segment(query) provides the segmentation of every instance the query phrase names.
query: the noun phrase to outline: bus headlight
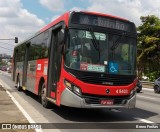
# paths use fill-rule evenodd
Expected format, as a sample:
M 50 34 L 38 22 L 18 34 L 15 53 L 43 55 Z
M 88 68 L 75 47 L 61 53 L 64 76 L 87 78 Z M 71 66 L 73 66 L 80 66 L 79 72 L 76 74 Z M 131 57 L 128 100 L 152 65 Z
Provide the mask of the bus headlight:
M 74 93 L 79 95 L 80 97 L 82 93 L 80 88 L 76 86 L 73 86 L 73 91 Z
M 78 95 L 79 96 L 83 95 L 82 94 L 81 89 L 77 86 L 70 82 L 65 79 L 64 82 L 65 86 L 74 93 Z

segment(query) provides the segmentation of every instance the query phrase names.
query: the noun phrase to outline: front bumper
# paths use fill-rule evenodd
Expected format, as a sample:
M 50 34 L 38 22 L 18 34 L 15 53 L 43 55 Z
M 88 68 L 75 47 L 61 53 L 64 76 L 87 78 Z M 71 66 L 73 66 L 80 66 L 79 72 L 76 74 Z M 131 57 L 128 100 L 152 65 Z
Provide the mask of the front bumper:
M 131 108 L 135 108 L 136 100 L 136 94 L 135 92 L 134 96 L 127 100 L 128 101 L 124 104 L 110 105 L 93 104 L 87 104 L 84 98 L 82 98 L 78 96 L 69 90 L 70 89 L 64 88 L 66 89 L 62 92 L 61 97 L 61 105 L 70 106 L 70 107 L 83 108 L 126 108 L 130 109 Z

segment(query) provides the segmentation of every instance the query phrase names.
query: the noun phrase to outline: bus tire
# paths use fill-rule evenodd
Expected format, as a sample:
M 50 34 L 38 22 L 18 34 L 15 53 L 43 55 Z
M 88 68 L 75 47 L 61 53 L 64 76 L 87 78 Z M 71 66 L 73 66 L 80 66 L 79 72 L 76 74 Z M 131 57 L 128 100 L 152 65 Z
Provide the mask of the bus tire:
M 22 89 L 20 85 L 20 80 L 18 75 L 17 80 L 17 90 L 19 91 L 23 90 Z
M 46 90 L 45 83 L 42 83 L 41 88 L 41 94 L 40 92 L 42 106 L 46 108 L 50 108 L 51 106 L 51 102 L 48 101 L 46 97 Z
M 156 85 L 155 87 L 154 85 L 154 92 L 156 93 L 160 93 L 160 87 Z

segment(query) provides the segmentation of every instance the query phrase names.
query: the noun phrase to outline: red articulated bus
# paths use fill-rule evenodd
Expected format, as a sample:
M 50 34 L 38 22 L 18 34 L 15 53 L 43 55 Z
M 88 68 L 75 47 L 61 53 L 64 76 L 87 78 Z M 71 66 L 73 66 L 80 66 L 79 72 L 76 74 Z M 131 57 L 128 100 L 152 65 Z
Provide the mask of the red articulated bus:
M 78 11 L 80 12 L 72 11 L 64 14 L 49 24 L 27 40 L 19 44 L 14 48 L 13 63 L 13 80 L 16 83 L 18 90 L 27 90 L 39 96 L 40 96 L 43 107 L 48 107 L 53 103 L 59 106 L 63 105 L 72 107 L 85 108 L 134 108 L 136 101 L 136 60 L 137 36 L 135 24 L 126 19 L 110 15 L 92 12 Z

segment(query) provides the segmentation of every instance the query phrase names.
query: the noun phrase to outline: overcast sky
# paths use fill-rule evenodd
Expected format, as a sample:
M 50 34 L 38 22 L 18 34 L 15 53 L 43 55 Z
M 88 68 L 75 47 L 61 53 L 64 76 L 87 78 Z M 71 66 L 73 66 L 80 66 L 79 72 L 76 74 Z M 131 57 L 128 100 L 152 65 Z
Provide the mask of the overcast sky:
M 65 12 L 71 10 L 84 10 L 105 13 L 110 14 L 122 17 L 134 22 L 138 27 L 141 23 L 139 17 L 142 16 L 151 15 L 153 14 L 159 17 L 160 17 L 160 0 L 0 0 L 0 39 L 2 39 L 14 38 L 15 36 L 19 37 L 19 41 L 22 41 L 33 34 L 39 30 L 48 23 L 50 22 Z M 2 41 L 0 40 L 0 53 L 6 53 L 12 55 L 12 53 L 14 45 L 14 41 Z

